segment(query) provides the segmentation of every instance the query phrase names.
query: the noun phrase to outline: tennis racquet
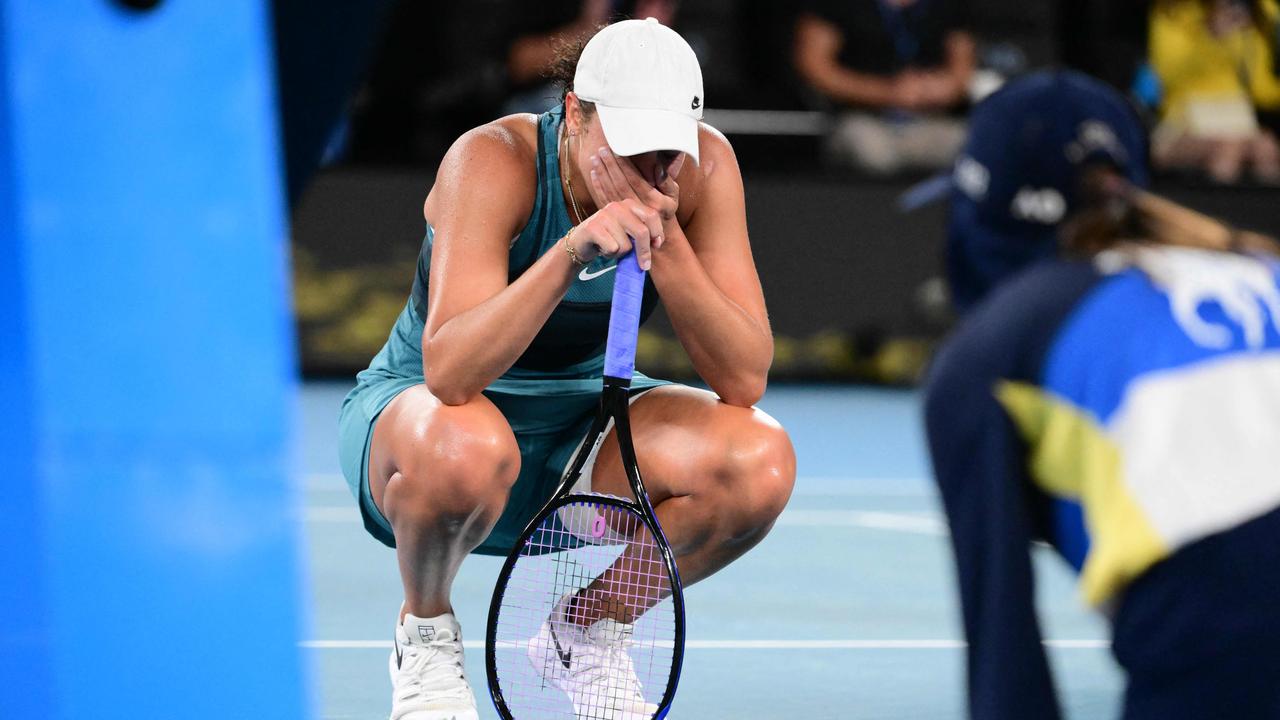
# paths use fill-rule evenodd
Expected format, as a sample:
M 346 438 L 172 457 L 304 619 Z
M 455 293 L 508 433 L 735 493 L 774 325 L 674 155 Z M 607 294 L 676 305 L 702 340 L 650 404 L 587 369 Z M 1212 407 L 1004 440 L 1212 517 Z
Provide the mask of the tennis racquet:
M 630 434 L 628 406 L 645 275 L 631 252 L 618 261 L 607 342 L 603 387 L 597 416 L 551 499 L 526 527 L 502 568 L 491 603 L 486 639 L 486 667 L 491 695 L 500 716 L 506 720 L 652 720 L 666 716 L 675 693 L 683 657 L 685 630 L 682 588 L 673 556 L 643 485 Z M 584 468 L 613 425 L 624 466 L 635 499 L 572 491 Z

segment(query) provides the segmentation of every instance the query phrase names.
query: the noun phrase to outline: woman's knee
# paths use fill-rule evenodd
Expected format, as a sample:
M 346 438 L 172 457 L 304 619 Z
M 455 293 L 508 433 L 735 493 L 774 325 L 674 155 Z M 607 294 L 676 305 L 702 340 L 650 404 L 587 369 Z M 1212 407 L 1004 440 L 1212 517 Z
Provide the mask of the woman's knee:
M 388 479 L 385 497 L 395 512 L 426 516 L 470 516 L 480 509 L 500 510 L 519 472 L 520 460 L 518 445 L 509 427 L 501 417 L 493 418 L 464 406 L 451 407 L 441 405 L 407 423 L 403 422 L 395 440 L 395 473 Z
M 1273 157 L 1280 153 L 1280 146 L 1275 135 L 1267 131 L 1263 131 L 1254 137 L 1251 148 L 1255 156 L 1263 156 L 1269 158 Z
M 1280 173 L 1280 145 L 1275 136 L 1268 132 L 1263 132 L 1256 138 L 1253 148 L 1253 159 L 1256 173 L 1262 177 L 1258 178 L 1267 181 L 1274 181 L 1276 173 Z
M 1213 142 L 1209 155 L 1204 160 L 1204 168 L 1213 180 L 1218 182 L 1233 183 L 1237 181 L 1243 169 L 1245 161 L 1248 156 L 1249 140 L 1223 140 Z
M 775 420 L 762 411 L 754 410 L 748 419 L 724 427 L 714 442 L 708 444 L 708 477 L 713 478 L 713 491 L 721 495 L 722 500 L 738 509 L 738 515 L 750 525 L 769 524 L 782 512 L 790 497 L 795 481 L 795 455 L 789 436 Z

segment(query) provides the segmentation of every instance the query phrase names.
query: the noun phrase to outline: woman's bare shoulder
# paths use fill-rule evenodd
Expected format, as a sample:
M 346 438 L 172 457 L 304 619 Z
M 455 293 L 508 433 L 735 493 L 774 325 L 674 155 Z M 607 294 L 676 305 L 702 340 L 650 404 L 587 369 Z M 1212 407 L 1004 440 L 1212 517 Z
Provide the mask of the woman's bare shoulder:
M 699 149 L 701 162 L 699 164 L 700 176 L 704 179 L 715 173 L 717 169 L 727 164 L 732 166 L 734 172 L 738 171 L 736 155 L 727 137 L 717 129 L 705 123 L 699 122 Z
M 443 204 L 454 204 L 464 198 L 479 194 L 483 200 L 496 200 L 495 213 L 502 217 L 526 218 L 532 210 L 537 181 L 536 159 L 537 151 L 537 115 L 519 114 L 500 118 L 467 131 L 457 139 L 443 157 L 434 183 L 424 205 L 424 213 L 429 221 L 443 215 Z

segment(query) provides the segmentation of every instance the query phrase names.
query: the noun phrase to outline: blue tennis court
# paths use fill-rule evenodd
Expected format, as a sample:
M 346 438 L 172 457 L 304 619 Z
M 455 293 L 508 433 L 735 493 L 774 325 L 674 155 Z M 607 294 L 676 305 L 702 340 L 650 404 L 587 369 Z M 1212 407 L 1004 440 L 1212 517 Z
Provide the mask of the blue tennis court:
M 680 689 L 670 716 L 676 718 L 848 718 L 957 720 L 964 717 L 963 651 L 946 530 L 931 483 L 918 420 L 918 392 L 833 386 L 780 386 L 773 387 L 760 405 L 789 428 L 799 459 L 799 478 L 792 501 L 771 535 L 745 558 L 688 591 L 689 644 Z M 394 554 L 367 536 L 336 465 L 336 415 L 347 386 L 341 383 L 309 383 L 302 392 L 301 439 L 305 465 L 304 524 L 314 595 L 313 637 L 306 643 L 317 679 L 321 717 L 337 720 L 386 718 L 391 704 L 386 662 L 400 589 Z M 1064 565 L 1044 549 L 1036 559 L 1044 630 L 1065 708 L 1074 719 L 1115 716 L 1122 682 L 1107 647 L 1105 622 L 1083 609 Z M 466 637 L 469 675 L 481 699 L 482 717 L 497 717 L 485 695 L 483 650 L 484 619 L 501 559 L 476 556 L 467 561 L 455 585 L 454 604 Z

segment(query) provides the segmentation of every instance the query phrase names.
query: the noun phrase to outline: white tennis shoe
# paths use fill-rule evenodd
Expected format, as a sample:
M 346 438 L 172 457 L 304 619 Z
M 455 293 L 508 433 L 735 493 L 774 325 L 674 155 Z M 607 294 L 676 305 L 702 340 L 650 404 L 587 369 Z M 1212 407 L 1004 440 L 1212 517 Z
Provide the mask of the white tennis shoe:
M 478 720 L 475 697 L 465 674 L 460 626 L 452 613 L 425 619 L 406 614 L 404 621 L 395 628 L 395 645 L 389 658 L 389 669 L 393 690 L 391 720 Z
M 572 703 L 577 720 L 651 720 L 659 707 L 646 701 L 627 648 L 631 645 L 633 626 L 605 618 L 586 628 L 569 622 L 564 617 L 568 596 L 557 604 L 550 617 L 543 623 L 537 636 L 529 642 L 528 656 L 535 669 L 548 682 L 566 693 Z

